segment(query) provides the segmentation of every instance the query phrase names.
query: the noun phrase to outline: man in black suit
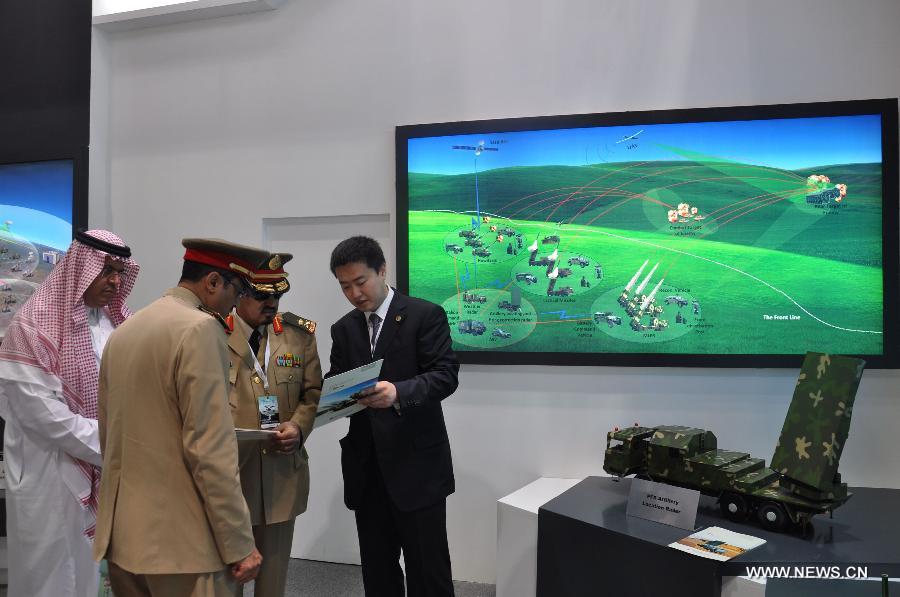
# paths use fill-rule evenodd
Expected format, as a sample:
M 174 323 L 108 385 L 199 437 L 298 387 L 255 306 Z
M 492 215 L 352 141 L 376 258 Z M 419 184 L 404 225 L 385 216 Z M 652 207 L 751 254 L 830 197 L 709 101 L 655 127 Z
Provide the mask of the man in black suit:
M 386 265 L 381 247 L 371 238 L 359 236 L 342 241 L 332 252 L 330 267 L 347 299 L 355 308 L 331 327 L 332 345 L 329 376 L 384 358 L 378 385 L 367 391 L 359 402 L 369 407 L 351 416 L 349 432 L 341 441 L 346 506 L 355 511 L 365 591 L 368 597 L 404 597 L 404 576 L 398 561 L 402 549 L 409 597 L 454 595 L 446 528 L 446 497 L 455 490 L 449 441 L 440 402 L 457 389 L 459 364 L 452 349 L 447 315 L 440 306 L 398 293 L 385 283 Z

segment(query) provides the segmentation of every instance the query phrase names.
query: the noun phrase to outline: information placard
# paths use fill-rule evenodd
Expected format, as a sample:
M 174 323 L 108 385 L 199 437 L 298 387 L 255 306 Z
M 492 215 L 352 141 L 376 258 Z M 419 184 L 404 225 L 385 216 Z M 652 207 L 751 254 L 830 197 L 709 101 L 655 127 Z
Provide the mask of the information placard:
M 626 512 L 627 516 L 634 516 L 688 530 L 694 530 L 700 494 L 698 491 L 650 481 L 634 478 L 632 482 Z

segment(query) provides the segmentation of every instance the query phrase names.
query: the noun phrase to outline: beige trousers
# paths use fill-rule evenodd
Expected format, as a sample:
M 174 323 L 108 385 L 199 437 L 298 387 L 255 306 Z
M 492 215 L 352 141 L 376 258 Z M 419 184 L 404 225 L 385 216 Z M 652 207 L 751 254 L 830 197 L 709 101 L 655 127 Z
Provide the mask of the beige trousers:
M 283 597 L 285 593 L 286 581 L 292 541 L 295 519 L 293 518 L 285 522 L 253 526 L 253 530 L 256 546 L 263 558 L 262 565 L 254 585 L 254 597 Z M 237 586 L 234 593 L 235 597 L 243 597 L 243 586 Z
M 210 573 L 182 574 L 132 574 L 109 561 L 109 573 L 113 594 L 117 597 L 231 597 L 235 592 L 236 582 L 228 569 Z

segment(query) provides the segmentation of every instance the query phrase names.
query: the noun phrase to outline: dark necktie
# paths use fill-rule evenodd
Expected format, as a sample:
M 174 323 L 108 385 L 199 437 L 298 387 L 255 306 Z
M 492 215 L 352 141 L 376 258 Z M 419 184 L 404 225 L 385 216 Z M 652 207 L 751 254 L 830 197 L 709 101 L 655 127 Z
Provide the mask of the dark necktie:
M 371 346 L 371 352 L 373 355 L 379 330 L 382 319 L 378 314 L 373 312 L 369 317 L 369 325 L 371 329 L 371 338 L 370 342 Z
M 259 330 L 255 329 L 251 334 L 248 342 L 252 351 L 253 355 L 258 355 L 259 350 L 260 346 L 261 334 Z

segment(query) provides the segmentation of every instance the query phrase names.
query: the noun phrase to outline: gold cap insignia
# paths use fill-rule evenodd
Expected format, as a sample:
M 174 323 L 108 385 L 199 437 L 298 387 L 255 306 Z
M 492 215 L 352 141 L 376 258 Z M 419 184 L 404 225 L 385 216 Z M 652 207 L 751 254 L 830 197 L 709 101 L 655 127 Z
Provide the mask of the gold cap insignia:
M 275 270 L 279 269 L 282 265 L 282 261 L 280 255 L 274 255 L 269 261 L 268 265 L 270 270 Z

